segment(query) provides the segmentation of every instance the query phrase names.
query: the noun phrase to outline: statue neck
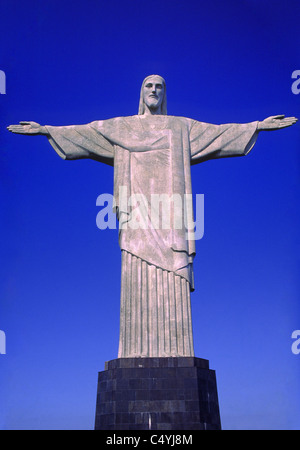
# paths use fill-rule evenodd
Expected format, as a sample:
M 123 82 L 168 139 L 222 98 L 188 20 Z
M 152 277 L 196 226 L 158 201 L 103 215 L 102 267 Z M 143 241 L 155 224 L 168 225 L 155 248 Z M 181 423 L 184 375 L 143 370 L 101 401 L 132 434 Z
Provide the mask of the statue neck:
M 161 105 L 157 108 L 149 108 L 145 103 L 144 115 L 159 115 L 163 114 L 161 112 Z

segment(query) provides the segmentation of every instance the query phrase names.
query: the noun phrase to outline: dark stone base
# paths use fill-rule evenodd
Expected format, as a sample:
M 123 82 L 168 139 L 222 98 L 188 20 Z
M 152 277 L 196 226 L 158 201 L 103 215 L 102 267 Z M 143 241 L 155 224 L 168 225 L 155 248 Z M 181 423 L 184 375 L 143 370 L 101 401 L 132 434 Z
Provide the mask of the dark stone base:
M 95 429 L 110 430 L 221 430 L 215 371 L 210 369 L 208 360 L 191 357 L 167 358 L 120 358 L 105 363 L 105 371 L 99 372 L 96 410 Z

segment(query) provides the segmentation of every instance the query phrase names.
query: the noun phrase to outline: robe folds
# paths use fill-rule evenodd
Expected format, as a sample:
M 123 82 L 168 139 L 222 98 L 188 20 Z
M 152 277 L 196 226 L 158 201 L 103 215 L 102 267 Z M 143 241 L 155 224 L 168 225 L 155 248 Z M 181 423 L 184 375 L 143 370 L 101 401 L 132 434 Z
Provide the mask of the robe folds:
M 119 243 L 122 253 L 121 312 L 119 357 L 146 356 L 193 356 L 192 332 L 190 306 L 190 291 L 194 290 L 193 261 L 195 254 L 195 242 L 191 233 L 194 221 L 193 212 L 186 200 L 192 193 L 190 166 L 211 159 L 247 155 L 254 145 L 258 134 L 257 123 L 216 125 L 201 122 L 188 118 L 164 115 L 137 115 L 92 122 L 85 125 L 63 126 L 46 126 L 50 143 L 62 159 L 73 159 L 90 158 L 114 166 L 114 204 L 119 223 Z M 160 203 L 152 203 L 153 196 L 178 197 L 182 202 L 171 202 L 168 226 L 153 226 L 153 217 L 161 218 Z M 141 227 L 133 226 L 133 216 L 138 205 L 142 215 Z M 141 273 L 149 280 L 147 295 L 142 293 Z M 162 303 L 162 296 L 158 293 L 165 289 L 174 292 Z M 129 198 L 139 199 L 138 203 L 130 203 Z M 142 297 L 148 299 L 143 306 Z

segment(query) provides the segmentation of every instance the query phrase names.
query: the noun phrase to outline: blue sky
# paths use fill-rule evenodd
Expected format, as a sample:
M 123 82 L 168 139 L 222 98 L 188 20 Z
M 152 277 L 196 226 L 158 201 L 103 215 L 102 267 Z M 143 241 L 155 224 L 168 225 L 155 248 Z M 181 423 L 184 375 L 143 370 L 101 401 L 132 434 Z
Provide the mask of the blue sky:
M 7 429 L 93 429 L 98 371 L 103 370 L 105 361 L 117 358 L 119 323 L 120 259 L 116 230 L 99 230 L 96 226 L 96 198 L 103 193 L 113 193 L 113 169 L 91 160 L 62 161 L 44 138 L 11 135 L 5 127 L 26 119 L 49 125 L 71 125 L 137 113 L 140 85 L 146 74 L 159 73 L 167 80 L 168 113 L 211 123 L 249 122 L 277 114 L 300 117 L 300 96 L 292 93 L 292 71 L 300 69 L 299 1 L 244 0 L 240 1 L 144 0 L 27 1 L 1 0 L 1 28 L 0 69 L 6 73 L 6 95 L 0 95 L 0 164 L 1 250 L 0 329 L 5 331 L 7 342 L 6 355 L 0 355 L 0 427 Z M 197 244 L 195 267 L 196 291 L 191 295 L 196 356 L 209 359 L 211 368 L 216 370 L 223 429 L 300 429 L 299 386 L 299 356 L 291 352 L 293 330 L 300 329 L 299 284 L 299 159 L 300 123 L 285 130 L 261 133 L 254 148 L 247 157 L 209 161 L 192 168 L 193 194 L 205 194 L 205 235 Z

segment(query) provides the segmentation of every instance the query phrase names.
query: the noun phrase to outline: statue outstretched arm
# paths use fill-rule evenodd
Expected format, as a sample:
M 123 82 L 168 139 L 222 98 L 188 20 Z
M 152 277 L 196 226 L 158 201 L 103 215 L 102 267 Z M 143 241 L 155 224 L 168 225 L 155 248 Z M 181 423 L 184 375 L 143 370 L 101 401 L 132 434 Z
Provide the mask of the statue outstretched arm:
M 51 145 L 59 156 L 63 159 L 81 159 L 85 158 L 94 159 L 109 165 L 113 165 L 114 157 L 114 148 L 111 142 L 105 138 L 103 134 L 94 127 L 99 122 L 83 125 L 61 126 L 42 126 L 35 122 L 22 121 L 17 125 L 11 125 L 6 128 L 13 133 L 27 135 L 45 135 Z
M 247 155 L 253 147 L 260 131 L 269 131 L 276 130 L 288 127 L 296 123 L 298 119 L 295 117 L 286 117 L 283 115 L 278 115 L 269 117 L 261 121 L 257 121 L 246 124 L 226 124 L 218 125 L 203 123 L 197 121 L 193 121 L 190 133 L 191 153 L 191 164 L 196 164 L 207 160 L 226 157 Z
M 276 130 L 284 128 L 291 126 L 297 122 L 299 120 L 295 117 L 285 117 L 285 115 L 278 115 L 274 116 L 271 116 L 267 118 L 262 121 L 258 122 L 257 129 L 259 131 L 269 131 Z
M 210 159 L 224 158 L 225 157 L 242 156 L 248 154 L 254 145 L 259 134 L 258 125 L 258 121 L 242 124 L 224 124 L 218 125 L 193 121 L 190 133 L 191 163 L 192 165 L 200 163 Z

